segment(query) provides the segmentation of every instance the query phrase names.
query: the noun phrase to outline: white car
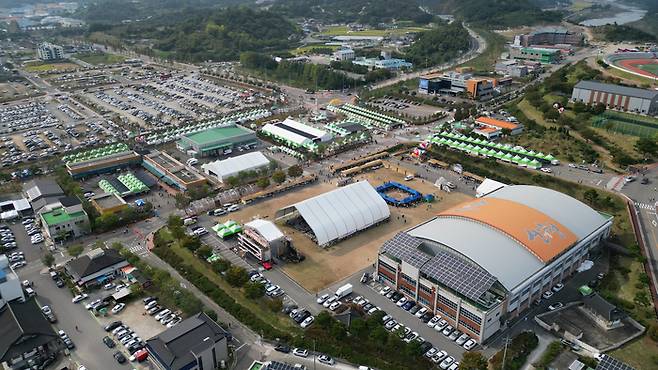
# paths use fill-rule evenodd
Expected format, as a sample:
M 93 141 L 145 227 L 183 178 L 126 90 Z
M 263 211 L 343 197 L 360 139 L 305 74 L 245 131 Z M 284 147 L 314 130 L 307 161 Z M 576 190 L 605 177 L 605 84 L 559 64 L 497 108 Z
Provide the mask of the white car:
M 322 354 L 323 355 L 318 356 L 318 361 L 321 363 L 331 366 L 333 366 L 335 363 L 334 359 L 326 355 Z
M 116 314 L 123 310 L 125 307 L 125 303 L 119 303 L 112 308 L 111 312 L 114 314 Z
M 316 303 L 321 304 L 323 304 L 328 298 L 329 300 L 329 294 L 323 294 L 323 295 L 319 297 L 316 299 Z
M 161 319 L 167 315 L 171 313 L 171 310 L 167 309 L 165 309 L 163 310 L 157 314 L 156 314 L 154 318 L 159 321 Z
M 434 356 L 439 350 L 437 348 L 433 347 L 426 352 L 424 356 L 428 358 L 430 358 Z
M 463 333 L 456 341 L 456 344 L 462 346 L 470 338 L 467 334 Z
M 400 297 L 400 301 L 399 299 L 396 304 L 399 307 L 401 307 L 407 302 L 407 298 L 406 297 L 402 297 L 401 299 Z
M 337 300 L 337 298 L 336 296 L 332 296 L 323 303 L 323 307 L 327 308 Z
M 543 298 L 546 299 L 547 299 L 553 296 L 553 292 L 549 290 L 549 291 L 544 292 L 542 295 Z
M 25 266 L 26 264 L 26 262 L 24 261 L 21 261 L 13 263 L 9 266 L 14 270 Z
M 558 292 L 562 290 L 564 287 L 565 286 L 561 283 L 556 284 L 553 288 L 552 286 L 552 291 L 554 292 Z
M 295 356 L 301 357 L 305 358 L 308 357 L 308 350 L 299 348 L 294 348 L 292 352 Z
M 465 350 L 470 350 L 474 348 L 477 344 L 476 340 L 470 339 L 464 343 L 463 348 L 467 349 Z
M 90 310 L 94 308 L 101 303 L 101 299 L 97 299 L 85 305 L 85 308 L 88 310 Z
M 545 173 L 552 173 L 552 170 L 549 168 L 544 167 L 540 168 L 540 172 L 541 171 Z
M 314 321 L 314 317 L 312 316 L 310 316 L 304 320 L 300 325 L 302 328 L 306 328 L 311 325 Z
M 379 293 L 381 295 L 386 295 L 391 289 L 390 287 L 386 286 L 380 290 Z
M 433 328 L 435 327 L 437 323 L 441 320 L 441 316 L 437 316 L 439 315 L 435 316 L 431 319 L 430 320 L 427 324 L 428 327 Z
M 340 307 L 342 303 L 339 301 L 335 301 L 329 306 L 329 310 L 334 311 L 339 307 Z
M 427 311 L 428 310 L 424 307 L 423 307 L 417 311 L 414 315 L 415 317 L 419 318 L 423 316 Z
M 197 236 L 202 236 L 209 233 L 208 232 L 207 229 L 203 228 L 205 227 L 202 227 L 195 229 L 193 233 Z
M 88 296 L 86 293 L 82 293 L 82 294 L 76 296 L 72 298 L 72 303 L 77 303 L 89 297 Z
M 240 208 L 240 206 L 238 205 L 232 205 L 227 208 L 228 213 L 229 212 L 234 212 L 239 210 Z
M 451 366 L 454 361 L 454 358 L 450 356 L 447 356 L 440 364 L 440 368 L 443 369 L 449 369 L 447 368 Z

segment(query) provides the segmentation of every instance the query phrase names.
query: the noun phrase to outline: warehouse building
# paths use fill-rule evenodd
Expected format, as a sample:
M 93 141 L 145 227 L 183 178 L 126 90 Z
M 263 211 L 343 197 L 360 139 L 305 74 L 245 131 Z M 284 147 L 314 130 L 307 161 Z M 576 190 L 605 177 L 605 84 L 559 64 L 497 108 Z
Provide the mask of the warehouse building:
M 572 90 L 571 102 L 581 102 L 589 105 L 598 104 L 604 104 L 608 108 L 642 114 L 653 115 L 658 115 L 658 91 L 655 91 L 623 86 L 583 80 L 577 83 Z
M 557 49 L 540 48 L 536 47 L 532 48 L 530 47 L 526 47 L 516 48 L 514 47 L 510 49 L 510 58 L 518 60 L 534 61 L 539 62 L 543 64 L 552 64 L 556 63 L 560 60 L 561 56 L 561 51 Z
M 290 242 L 275 224 L 271 221 L 260 219 L 256 219 L 245 224 L 242 233 L 238 234 L 239 248 L 243 253 L 249 253 L 260 262 L 270 261 L 274 257 L 280 257 L 288 252 Z
M 327 132 L 302 123 L 287 117 L 284 121 L 276 123 L 267 123 L 261 130 L 262 133 L 284 143 L 288 146 L 295 148 L 303 147 L 314 151 L 318 144 L 330 141 L 333 138 L 331 134 Z
M 111 172 L 121 168 L 139 164 L 141 161 L 141 156 L 132 150 L 124 143 L 117 143 L 103 147 L 68 155 L 63 157 L 68 172 L 73 178 L 78 179 L 98 174 Z
M 390 211 L 385 201 L 367 181 L 360 181 L 308 199 L 284 208 L 276 212 L 276 221 L 284 221 L 289 225 L 298 229 L 305 233 L 320 246 L 325 246 L 346 238 L 354 234 L 387 220 L 390 216 Z
M 434 218 L 397 235 L 383 244 L 379 254 L 376 272 L 378 279 L 441 316 L 451 325 L 481 342 L 485 341 L 500 329 L 507 319 L 516 317 L 556 284 L 567 279 L 588 256 L 591 250 L 598 247 L 603 239 L 608 237 L 612 226 L 612 216 L 600 213 L 577 200 L 556 191 L 535 186 L 518 185 L 502 187 L 480 198 L 469 201 L 445 211 Z
M 207 179 L 190 167 L 185 165 L 166 153 L 155 150 L 149 154 L 144 156 L 142 164 L 144 168 L 157 177 L 161 181 L 179 191 L 184 191 L 207 184 Z
M 543 27 L 529 34 L 523 34 L 515 36 L 514 45 L 526 47 L 533 45 L 580 45 L 584 42 L 584 37 L 582 33 L 574 33 L 563 27 Z
M 499 74 L 518 78 L 525 77 L 529 72 L 528 66 L 520 64 L 515 60 L 505 60 L 498 62 L 495 66 L 495 72 Z
M 184 135 L 176 144 L 177 148 L 181 151 L 195 157 L 200 157 L 217 156 L 231 153 L 234 150 L 243 148 L 248 149 L 258 146 L 258 140 L 254 131 L 238 125 L 231 124 L 231 125 L 216 127 L 197 132 Z
M 252 171 L 260 171 L 264 169 L 268 169 L 271 161 L 260 152 L 253 152 L 237 156 L 204 164 L 200 167 L 206 175 L 211 176 L 218 179 L 219 181 L 224 182 L 230 177 L 237 177 L 240 173 L 244 173 Z

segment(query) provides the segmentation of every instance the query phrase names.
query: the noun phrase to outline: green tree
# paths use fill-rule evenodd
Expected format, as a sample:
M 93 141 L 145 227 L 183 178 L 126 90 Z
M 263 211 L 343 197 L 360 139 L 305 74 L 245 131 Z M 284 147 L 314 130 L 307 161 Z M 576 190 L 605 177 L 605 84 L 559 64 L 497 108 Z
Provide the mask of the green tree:
M 593 189 L 587 189 L 583 194 L 583 198 L 591 205 L 593 205 L 598 201 L 599 195 L 597 191 Z
M 274 298 L 266 301 L 266 305 L 272 312 L 277 313 L 281 311 L 283 306 L 283 302 L 281 298 Z
M 265 292 L 265 287 L 263 284 L 256 282 L 247 282 L 244 288 L 245 290 L 245 296 L 250 299 L 255 299 L 263 297 L 263 296 Z
M 48 267 L 50 267 L 54 264 L 55 260 L 54 256 L 49 252 L 47 252 L 47 253 L 43 255 L 41 259 L 44 265 Z
M 294 165 L 288 168 L 288 175 L 291 177 L 298 177 L 302 175 L 303 173 L 303 171 L 300 165 Z
M 270 184 L 270 182 L 268 178 L 264 177 L 259 179 L 258 179 L 256 183 L 257 185 L 258 186 L 263 189 L 268 187 Z
M 642 137 L 636 142 L 635 147 L 639 152 L 648 157 L 652 157 L 658 154 L 658 140 L 654 137 L 650 138 L 646 137 Z
M 332 324 L 335 320 L 328 311 L 324 310 L 322 310 L 316 317 L 315 322 L 317 325 L 325 329 L 326 329 L 330 328 Z
M 382 347 L 386 346 L 389 336 L 388 330 L 387 332 L 384 327 L 380 325 L 371 330 L 370 334 L 369 335 L 369 339 L 379 346 Z
M 205 258 L 203 259 L 210 257 L 210 256 L 213 252 L 212 248 L 210 246 L 206 245 L 202 245 L 201 247 L 197 249 L 196 254 L 201 258 Z
M 212 264 L 213 269 L 218 273 L 222 273 L 228 270 L 232 265 L 230 262 L 224 259 L 215 260 Z
M 351 323 L 349 329 L 350 333 L 351 333 L 355 336 L 363 339 L 368 332 L 368 328 L 365 321 L 361 319 L 354 319 Z
M 202 311 L 209 317 L 209 318 L 216 322 L 217 322 L 218 317 L 217 313 L 214 310 L 207 308 Z
M 231 176 L 227 178 L 226 181 L 229 186 L 234 187 L 238 185 L 239 185 L 240 181 L 238 178 L 234 176 Z
M 183 219 L 179 216 L 172 214 L 171 213 L 168 217 L 167 222 L 167 226 L 170 228 L 176 227 L 177 226 L 182 227 L 184 226 Z
M 459 370 L 487 370 L 488 366 L 488 362 L 486 358 L 480 352 L 476 351 L 468 351 L 463 354 L 462 360 L 460 361 Z
M 174 196 L 175 202 L 175 204 L 178 209 L 183 209 L 190 205 L 191 199 L 183 193 L 178 193 Z
M 553 121 L 557 120 L 560 116 L 559 112 L 555 109 L 551 107 L 551 108 L 546 111 L 543 115 L 543 117 L 544 119 Z
M 67 248 L 67 253 L 71 256 L 75 258 L 77 258 L 84 250 L 84 246 L 80 245 L 74 245 Z
M 272 174 L 272 179 L 275 183 L 280 184 L 284 182 L 286 178 L 286 175 L 284 171 L 278 170 Z
M 181 247 L 185 248 L 193 252 L 197 250 L 201 247 L 201 243 L 198 237 L 188 236 L 190 235 L 185 235 L 180 239 L 179 239 Z
M 231 266 L 226 272 L 226 279 L 232 286 L 239 287 L 243 286 L 247 282 L 249 278 L 246 270 L 239 266 Z

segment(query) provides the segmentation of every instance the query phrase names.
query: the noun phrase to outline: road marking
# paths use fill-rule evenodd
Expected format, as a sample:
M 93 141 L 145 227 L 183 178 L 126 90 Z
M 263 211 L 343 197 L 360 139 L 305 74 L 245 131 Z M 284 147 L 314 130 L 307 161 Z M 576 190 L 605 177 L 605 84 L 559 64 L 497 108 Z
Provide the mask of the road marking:
M 657 224 L 656 220 L 651 220 L 652 225 L 655 227 L 656 227 L 658 226 L 658 222 Z
M 242 348 L 248 344 L 246 343 L 245 343 L 241 345 L 234 350 L 237 351 L 238 351 Z M 234 340 L 236 340 L 235 337 Z
M 656 205 L 643 203 L 637 202 L 635 202 L 635 205 L 640 208 L 643 209 L 648 210 L 655 211 L 656 207 L 654 206 Z
M 599 180 L 596 184 L 596 186 L 599 186 L 602 182 L 604 180 Z

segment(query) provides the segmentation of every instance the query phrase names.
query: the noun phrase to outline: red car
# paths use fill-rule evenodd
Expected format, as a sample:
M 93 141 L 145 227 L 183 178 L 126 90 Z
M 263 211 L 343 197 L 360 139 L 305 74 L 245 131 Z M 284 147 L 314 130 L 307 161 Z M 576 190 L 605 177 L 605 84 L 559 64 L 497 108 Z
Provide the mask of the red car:
M 265 261 L 261 263 L 263 264 L 262 265 L 265 270 L 271 270 L 273 266 L 272 267 L 272 263 Z
M 130 359 L 131 361 L 135 361 L 142 362 L 148 357 L 148 351 L 145 349 L 141 349 L 133 354 Z

